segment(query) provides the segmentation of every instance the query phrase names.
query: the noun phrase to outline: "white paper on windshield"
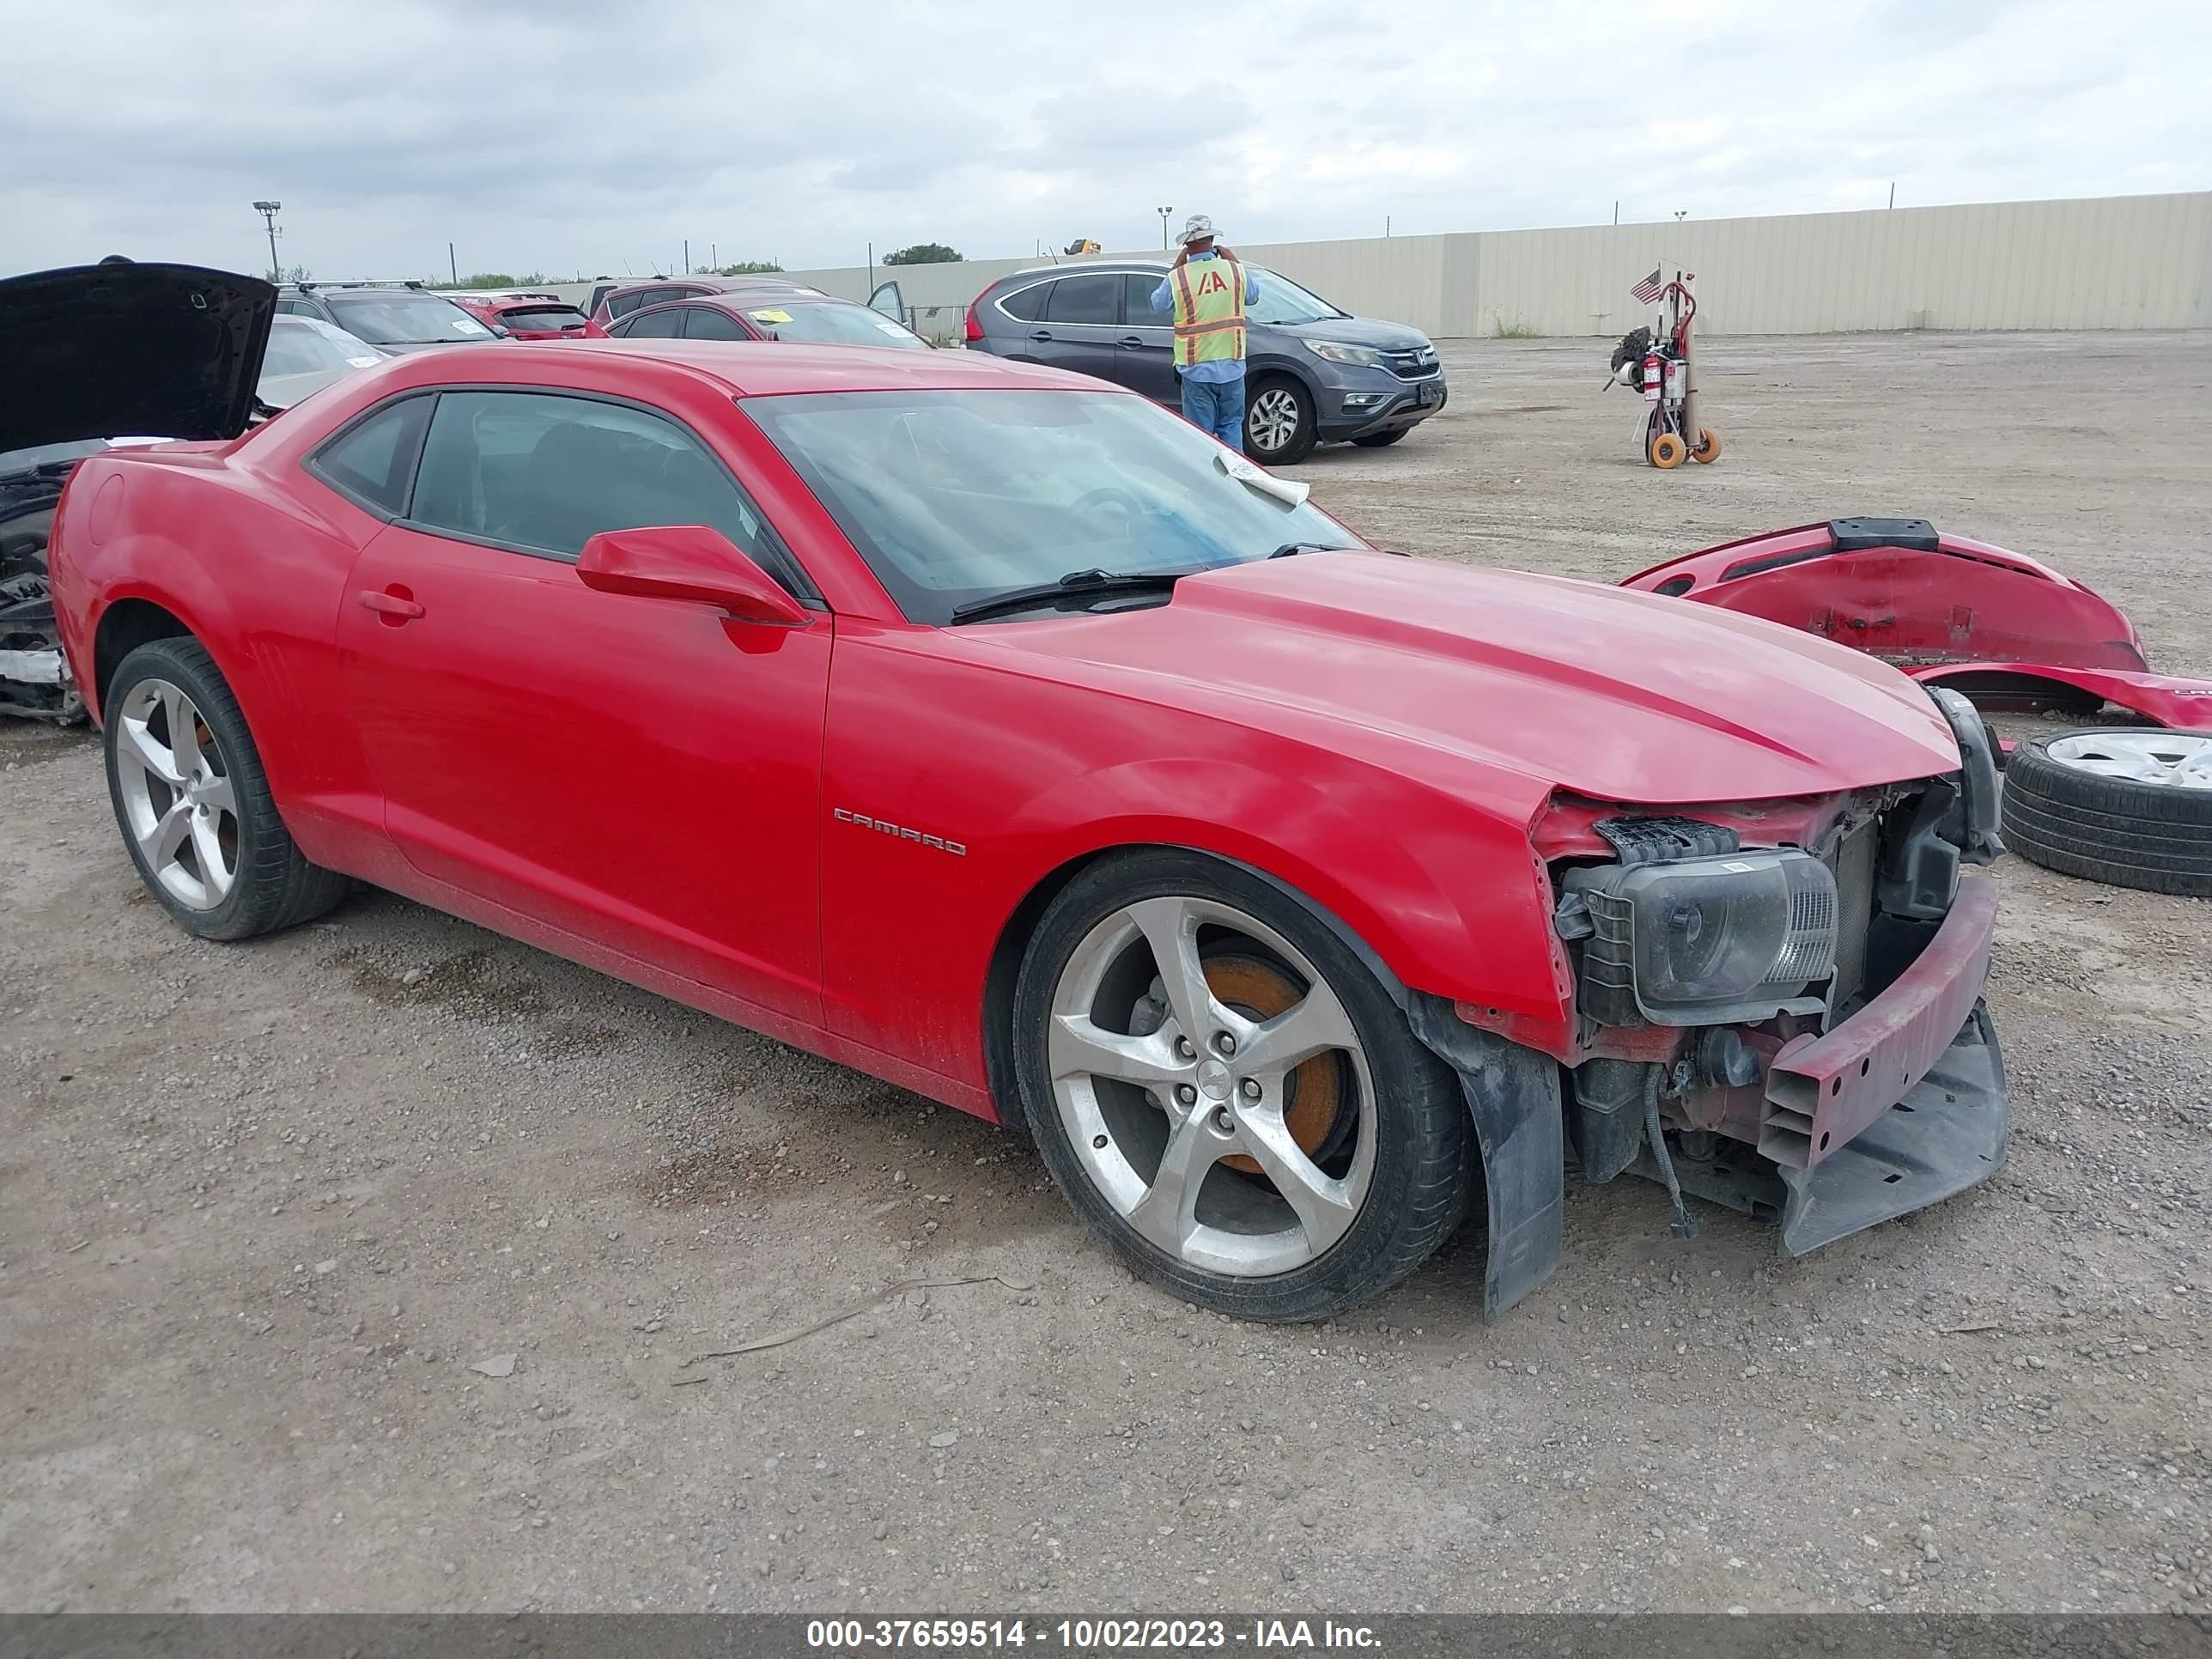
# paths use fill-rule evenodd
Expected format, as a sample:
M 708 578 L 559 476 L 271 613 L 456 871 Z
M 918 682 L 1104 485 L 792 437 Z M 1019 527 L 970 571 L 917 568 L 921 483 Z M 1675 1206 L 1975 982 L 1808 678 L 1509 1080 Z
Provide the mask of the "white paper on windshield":
M 1310 494 L 1309 484 L 1278 478 L 1244 458 L 1234 456 L 1225 450 L 1215 456 L 1215 465 L 1224 473 L 1259 493 L 1273 497 L 1292 506 L 1303 505 Z
M 902 325 L 889 321 L 879 321 L 875 325 L 882 331 L 895 337 L 903 337 L 909 332 Z
M 455 320 L 453 326 L 465 332 L 476 333 L 487 331 L 483 325 L 471 319 L 464 318 Z
M 374 366 L 381 360 L 373 356 L 349 356 L 345 360 L 349 366 L 365 368 Z

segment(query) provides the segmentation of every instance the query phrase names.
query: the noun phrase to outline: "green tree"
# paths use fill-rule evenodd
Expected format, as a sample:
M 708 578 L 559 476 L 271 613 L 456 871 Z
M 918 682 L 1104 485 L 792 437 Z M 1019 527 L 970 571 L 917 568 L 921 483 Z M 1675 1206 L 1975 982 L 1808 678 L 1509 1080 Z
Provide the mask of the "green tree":
M 896 266 L 963 262 L 963 255 L 944 244 L 930 242 L 915 245 L 886 254 L 881 262 L 887 266 Z
M 460 281 L 459 287 L 470 289 L 500 289 L 517 286 L 518 279 L 510 274 L 495 272 L 479 272 L 471 274 Z M 523 278 L 525 282 L 540 279 L 533 278 Z
M 754 260 L 739 262 L 716 267 L 702 267 L 696 274 L 708 274 L 731 276 L 741 275 L 781 272 L 783 269 L 779 263 L 772 260 Z

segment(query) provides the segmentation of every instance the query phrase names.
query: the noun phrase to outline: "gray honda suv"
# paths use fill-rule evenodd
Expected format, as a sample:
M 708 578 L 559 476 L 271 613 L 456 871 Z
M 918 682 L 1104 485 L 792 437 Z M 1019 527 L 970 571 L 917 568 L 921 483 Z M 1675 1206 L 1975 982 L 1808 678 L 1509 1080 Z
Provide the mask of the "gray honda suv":
M 1424 334 L 1410 326 L 1353 317 L 1273 271 L 1254 265 L 1260 296 L 1248 313 L 1245 451 L 1263 464 L 1286 464 L 1303 459 L 1318 442 L 1345 441 L 1377 448 L 1395 442 L 1446 404 L 1447 390 L 1435 347 Z M 1135 390 L 1173 408 L 1180 404 L 1169 316 L 1152 310 L 1150 297 L 1170 268 L 1166 263 L 1119 260 L 1032 269 L 1001 278 L 979 295 L 967 312 L 968 349 L 1082 372 Z

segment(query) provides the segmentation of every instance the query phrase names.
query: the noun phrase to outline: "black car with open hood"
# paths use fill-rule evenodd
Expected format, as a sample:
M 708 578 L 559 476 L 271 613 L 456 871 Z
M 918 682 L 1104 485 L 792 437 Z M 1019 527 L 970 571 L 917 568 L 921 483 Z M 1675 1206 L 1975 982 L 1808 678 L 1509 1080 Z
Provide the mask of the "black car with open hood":
M 115 438 L 222 440 L 244 433 L 257 410 L 256 390 L 276 303 L 274 286 L 250 276 L 191 266 L 112 259 L 98 264 L 42 271 L 0 280 L 0 713 L 68 720 L 82 710 L 54 635 L 45 550 L 54 508 L 76 460 Z

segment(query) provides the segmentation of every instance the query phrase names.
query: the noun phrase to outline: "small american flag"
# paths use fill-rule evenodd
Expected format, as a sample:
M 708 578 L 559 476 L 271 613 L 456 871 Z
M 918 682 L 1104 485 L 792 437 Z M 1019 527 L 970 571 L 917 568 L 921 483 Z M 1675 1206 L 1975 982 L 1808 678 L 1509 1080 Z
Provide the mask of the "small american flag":
M 1656 301 L 1664 291 L 1660 268 L 1656 268 L 1648 277 L 1634 284 L 1631 290 L 1632 297 L 1640 304 L 1650 304 Z

